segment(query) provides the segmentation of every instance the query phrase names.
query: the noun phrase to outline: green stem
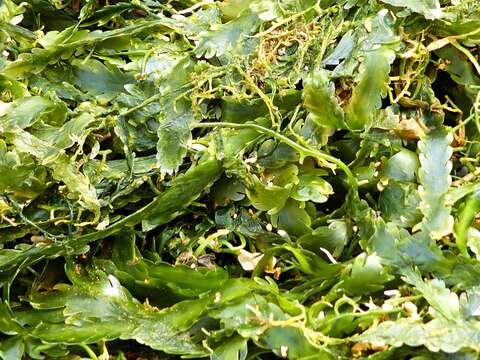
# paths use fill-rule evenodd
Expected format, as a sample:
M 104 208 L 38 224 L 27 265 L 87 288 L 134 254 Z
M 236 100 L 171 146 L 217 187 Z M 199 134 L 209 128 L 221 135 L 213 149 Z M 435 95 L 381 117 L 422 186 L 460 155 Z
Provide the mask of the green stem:
M 172 186 L 158 196 L 148 204 L 104 229 L 85 234 L 77 237 L 70 237 L 62 241 L 57 241 L 50 244 L 44 243 L 38 244 L 23 251 L 18 251 L 15 256 L 11 256 L 0 263 L 0 274 L 17 267 L 23 260 L 25 265 L 29 265 L 43 258 L 63 256 L 77 252 L 91 242 L 103 239 L 140 223 L 144 220 L 157 226 L 167 223 L 176 217 L 186 207 L 196 199 L 215 181 L 219 178 L 223 171 L 221 163 L 216 160 L 209 160 L 192 167 L 183 175 L 178 177 L 176 181 L 172 182 Z
M 240 123 L 218 122 L 205 122 L 201 123 L 192 124 L 192 127 L 197 128 L 217 127 L 245 129 L 254 129 L 261 133 L 274 138 L 284 143 L 305 156 L 310 156 L 325 162 L 329 162 L 334 164 L 346 174 L 349 184 L 354 191 L 356 191 L 358 187 L 358 182 L 348 166 L 343 162 L 337 158 L 328 154 L 312 149 L 306 147 L 299 144 L 285 136 L 275 131 L 256 124 L 246 123 L 242 124 Z
M 159 99 L 164 95 L 160 93 L 158 93 L 148 98 L 139 104 L 131 108 L 120 114 L 121 116 L 125 116 L 130 114 L 136 111 L 137 110 L 141 109 L 147 105 Z
M 468 233 L 469 229 L 477 214 L 480 210 L 480 195 L 477 191 L 468 198 L 460 212 L 459 212 L 457 220 L 454 227 L 454 232 L 456 239 L 456 244 L 461 253 L 466 257 L 470 258 L 468 251 Z
M 381 309 L 377 310 L 374 310 L 362 312 L 343 313 L 339 313 L 332 317 L 324 320 L 323 319 L 321 325 L 324 326 L 327 324 L 331 323 L 343 318 L 347 318 L 351 317 L 355 318 L 369 316 L 379 316 L 388 314 L 397 313 L 403 311 L 400 309 L 396 309 L 388 310 Z
M 470 61 L 476 70 L 479 75 L 480 75 L 480 66 L 476 59 L 471 53 L 470 51 L 462 46 L 456 41 L 452 41 L 451 44 L 465 55 Z
M 87 353 L 92 360 L 98 360 L 98 358 L 94 352 L 93 351 L 88 345 L 81 343 L 83 344 L 79 344 Z
M 54 235 L 43 229 L 35 223 L 28 219 L 23 213 L 23 211 L 20 205 L 11 198 L 6 196 L 1 196 L 3 197 L 11 204 L 13 209 L 18 216 L 22 219 L 24 223 L 30 226 L 31 226 L 37 230 L 48 239 L 57 239 L 58 237 Z

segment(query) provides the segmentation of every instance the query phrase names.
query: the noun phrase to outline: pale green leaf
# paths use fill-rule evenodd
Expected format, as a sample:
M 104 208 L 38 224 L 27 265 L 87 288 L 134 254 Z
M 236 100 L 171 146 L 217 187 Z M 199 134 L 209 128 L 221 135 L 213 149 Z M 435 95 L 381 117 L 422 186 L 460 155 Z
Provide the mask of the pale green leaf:
M 168 114 L 168 118 L 164 119 L 160 124 L 157 132 L 158 136 L 157 151 L 157 165 L 164 173 L 171 173 L 176 172 L 187 152 L 187 147 L 188 143 L 191 139 L 191 133 L 190 126 L 194 121 L 192 113 L 177 113 L 172 110 L 172 112 Z
M 440 2 L 437 0 L 381 0 L 381 2 L 398 7 L 406 8 L 414 12 L 424 15 L 426 19 L 432 20 L 441 18 L 445 15 L 440 6 Z
M 430 131 L 418 144 L 420 167 L 418 174 L 418 179 L 421 185 L 418 190 L 421 200 L 420 208 L 424 216 L 421 226 L 428 232 L 433 239 L 438 239 L 451 233 L 453 226 L 453 218 L 450 214 L 450 210 L 451 206 L 448 202 L 447 194 L 451 183 L 451 178 L 450 173 L 452 166 L 450 159 L 452 155 L 452 148 L 450 145 L 452 141 L 452 134 L 443 128 L 437 128 Z
M 201 37 L 195 49 L 195 53 L 197 57 L 203 56 L 208 59 L 217 56 L 227 55 L 231 57 L 237 55 L 244 54 L 249 52 L 248 46 L 246 46 L 247 40 L 247 36 L 251 34 L 258 27 L 261 22 L 257 15 L 245 10 L 242 15 L 224 24 L 214 24 L 208 32 L 200 33 Z
M 334 84 L 329 79 L 327 70 L 320 70 L 313 73 L 304 79 L 304 102 L 305 108 L 310 112 L 309 116 L 314 123 L 323 127 L 332 127 L 336 129 L 341 129 L 345 128 L 344 117 L 343 111 L 336 97 Z
M 354 87 L 352 96 L 345 110 L 346 114 L 346 122 L 349 127 L 354 130 L 359 130 L 369 128 L 372 124 L 375 111 L 381 107 L 382 98 L 386 96 L 389 80 L 390 66 L 395 58 L 395 52 L 387 47 L 381 47 L 379 48 L 365 52 L 364 59 L 362 63 L 358 80 L 358 84 Z

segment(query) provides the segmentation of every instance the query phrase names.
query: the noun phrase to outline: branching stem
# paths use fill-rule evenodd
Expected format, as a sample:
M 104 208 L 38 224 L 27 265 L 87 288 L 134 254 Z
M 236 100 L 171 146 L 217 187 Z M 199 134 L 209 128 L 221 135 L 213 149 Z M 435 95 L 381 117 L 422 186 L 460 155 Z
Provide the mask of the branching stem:
M 263 134 L 274 138 L 284 143 L 299 152 L 303 156 L 311 156 L 325 163 L 331 163 L 336 165 L 346 174 L 348 182 L 352 190 L 356 191 L 358 188 L 358 183 L 356 178 L 347 165 L 336 157 L 308 147 L 303 146 L 283 135 L 271 129 L 266 128 L 260 125 L 249 123 L 239 124 L 241 123 L 217 122 L 203 122 L 191 125 L 196 128 L 222 127 L 225 128 L 248 129 L 253 129 Z

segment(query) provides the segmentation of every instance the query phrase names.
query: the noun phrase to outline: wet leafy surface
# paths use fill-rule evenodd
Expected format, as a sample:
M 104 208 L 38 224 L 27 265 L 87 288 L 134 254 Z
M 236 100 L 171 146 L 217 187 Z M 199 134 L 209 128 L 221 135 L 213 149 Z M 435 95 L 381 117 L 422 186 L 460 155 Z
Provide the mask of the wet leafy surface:
M 209 358 L 217 360 L 276 359 L 478 359 L 480 354 L 480 187 L 479 183 L 480 95 L 480 6 L 477 1 L 248 0 L 198 1 L 0 0 L 0 359 L 146 359 Z

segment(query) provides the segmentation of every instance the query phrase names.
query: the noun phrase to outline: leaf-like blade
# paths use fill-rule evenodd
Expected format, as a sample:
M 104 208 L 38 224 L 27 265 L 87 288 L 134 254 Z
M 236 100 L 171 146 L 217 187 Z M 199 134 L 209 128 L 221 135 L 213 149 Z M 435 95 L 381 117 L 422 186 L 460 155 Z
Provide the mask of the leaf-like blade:
M 480 322 L 471 322 L 458 324 L 450 322 L 444 319 L 435 319 L 425 323 L 421 321 L 410 318 L 403 318 L 395 321 L 386 321 L 381 323 L 377 326 L 371 328 L 364 333 L 352 339 L 355 341 L 386 344 L 398 347 L 405 345 L 415 347 L 423 345 L 431 351 L 436 352 L 441 351 L 452 353 L 459 351 L 461 349 L 470 349 L 476 351 L 480 350 Z
M 157 131 L 158 138 L 157 149 L 157 165 L 163 173 L 172 173 L 176 171 L 183 160 L 187 152 L 187 145 L 191 137 L 190 125 L 194 122 L 193 113 L 189 112 L 178 114 L 172 108 L 172 112 L 168 114 L 168 118 L 161 122 Z
M 252 204 L 256 209 L 264 211 L 268 211 L 270 215 L 277 213 L 284 207 L 287 200 L 290 194 L 291 190 L 287 188 L 275 185 L 266 186 L 261 182 L 258 179 L 254 178 L 252 187 L 247 189 L 246 193 Z
M 211 360 L 245 360 L 248 352 L 247 349 L 247 339 L 240 336 L 235 336 L 226 341 L 215 349 L 211 356 Z
M 193 269 L 187 266 L 183 266 L 179 265 L 175 266 L 162 262 L 153 262 L 143 258 L 139 250 L 135 245 L 135 237 L 127 233 L 123 233 L 116 238 L 113 249 L 112 258 L 118 269 L 123 273 L 129 274 L 128 280 L 135 282 L 151 289 L 155 289 L 160 290 L 164 288 L 169 288 L 175 293 L 188 297 L 195 297 L 210 290 L 218 288 L 227 280 L 228 275 L 223 269 L 219 268 L 208 269 L 206 268 Z
M 191 303 L 180 303 L 171 308 L 159 311 L 146 305 L 141 304 L 135 299 L 120 284 L 116 278 L 97 272 L 97 279 L 80 279 L 74 280 L 74 285 L 65 287 L 59 291 L 54 291 L 44 294 L 33 294 L 29 300 L 33 307 L 37 309 L 43 309 L 50 308 L 54 303 L 56 307 L 64 308 L 65 324 L 54 324 L 46 322 L 39 323 L 30 334 L 47 342 L 72 344 L 83 343 L 90 343 L 106 339 L 134 339 L 155 349 L 171 353 L 205 355 L 205 351 L 192 339 L 184 320 L 190 316 L 194 320 L 204 311 L 206 303 L 201 307 Z
M 146 212 L 141 216 L 142 228 L 146 231 L 156 228 L 156 227 L 169 221 L 179 215 L 180 211 L 190 204 L 195 200 L 219 178 L 223 171 L 223 168 L 220 162 L 215 160 L 210 160 L 200 165 L 194 166 L 185 173 L 175 178 L 171 183 L 171 189 L 159 197 L 158 201 L 154 201 Z
M 157 144 L 157 165 L 162 172 L 169 173 L 175 172 L 181 164 L 187 152 L 187 145 L 192 136 L 190 126 L 195 120 L 194 114 L 191 108 L 191 104 L 187 101 L 177 98 L 183 89 L 188 84 L 193 65 L 194 64 L 188 56 L 178 59 L 174 58 L 170 59 L 171 63 L 167 66 L 168 71 L 164 71 L 162 75 L 165 79 L 162 83 L 161 90 L 164 95 L 160 103 L 163 108 L 159 116 L 159 126 L 157 130 L 158 139 Z
M 34 96 L 30 97 L 26 97 L 9 104 L 10 105 L 8 113 L 0 118 L 0 125 L 3 131 L 6 131 L 18 128 L 24 129 L 34 125 L 41 120 L 58 124 L 62 124 L 65 120 L 66 116 L 66 109 L 64 104 L 56 104 L 47 98 L 39 96 Z
M 310 113 L 309 116 L 315 124 L 325 127 L 332 127 L 336 129 L 341 129 L 345 128 L 343 109 L 340 106 L 336 97 L 334 84 L 329 80 L 327 71 L 324 70 L 320 70 L 309 75 L 304 81 L 304 104 L 306 108 Z
M 434 315 L 440 314 L 441 316 L 450 321 L 457 321 L 461 319 L 459 301 L 458 296 L 445 287 L 445 283 L 441 280 L 435 279 L 424 281 L 418 272 L 411 269 L 404 269 L 404 273 L 405 275 L 404 280 L 415 287 L 419 291 L 432 307 L 434 311 Z
M 22 336 L 15 336 L 10 338 L 3 340 L 0 345 L 0 357 L 4 360 L 22 360 L 23 356 L 24 356 L 25 346 Z
M 53 258 L 65 255 L 67 250 L 71 253 L 82 253 L 88 250 L 85 246 L 91 242 L 108 237 L 128 227 L 141 223 L 145 232 L 168 222 L 180 215 L 184 209 L 195 200 L 219 178 L 223 171 L 221 163 L 216 160 L 210 160 L 193 167 L 183 175 L 179 176 L 171 183 L 171 187 L 148 204 L 135 212 L 114 223 L 105 229 L 88 233 L 84 235 L 59 242 L 28 247 L 21 251 L 10 249 L 0 249 L 0 271 L 10 270 L 19 266 L 24 261 L 32 264 L 42 258 L 49 257 Z
M 77 59 L 72 61 L 75 85 L 93 95 L 104 95 L 104 94 L 112 96 L 120 92 L 124 91 L 125 84 L 133 82 L 133 78 L 124 74 L 116 67 L 108 67 L 99 61 L 98 60 L 90 59 L 81 61 Z
M 453 226 L 453 218 L 450 214 L 452 206 L 448 204 L 447 194 L 451 183 L 451 178 L 450 173 L 452 168 L 452 164 L 450 160 L 452 153 L 452 148 L 450 145 L 453 139 L 452 134 L 443 128 L 434 128 L 418 143 L 420 166 L 418 173 L 418 178 L 421 185 L 419 188 L 419 194 L 421 198 L 420 208 L 424 216 L 421 226 L 433 239 L 438 239 L 451 233 Z
M 380 48 L 366 52 L 359 78 L 358 83 L 353 90 L 352 97 L 346 108 L 346 120 L 347 124 L 351 129 L 358 130 L 369 128 L 372 123 L 375 111 L 381 107 L 382 98 L 386 96 L 389 80 L 390 66 L 395 58 L 395 52 L 387 47 L 380 47 Z
M 242 15 L 225 24 L 215 24 L 213 29 L 205 33 L 200 33 L 201 37 L 195 49 L 195 53 L 197 57 L 205 56 L 207 58 L 217 57 L 225 55 L 232 57 L 248 52 L 248 46 L 245 46 L 247 35 L 251 34 L 260 25 L 260 20 L 257 15 L 250 12 L 244 12 Z
M 382 265 L 379 257 L 373 255 L 367 256 L 364 252 L 356 257 L 351 267 L 351 271 L 344 281 L 343 286 L 348 293 L 355 295 L 370 293 L 383 289 L 385 283 L 393 279 L 393 276 L 388 273 L 388 272 Z
M 444 14 L 440 6 L 440 2 L 437 0 L 381 0 L 381 2 L 398 7 L 406 8 L 413 12 L 415 12 L 423 15 L 425 18 L 430 20 L 444 18 Z
M 78 48 L 95 44 L 95 43 L 124 36 L 132 36 L 140 32 L 164 26 L 168 27 L 174 25 L 164 19 L 156 19 L 142 21 L 122 28 L 106 31 L 97 30 L 92 32 L 85 30 L 75 31 L 76 27 L 70 27 L 60 32 L 50 32 L 48 37 L 42 39 L 41 44 L 44 48 L 34 47 L 30 53 L 23 53 L 14 61 L 9 63 L 1 72 L 9 77 L 21 78 L 33 73 L 38 73 L 45 69 L 52 61 L 57 61 L 62 57 L 70 57 Z
M 61 181 L 65 184 L 71 193 L 78 197 L 82 205 L 96 214 L 99 215 L 100 204 L 97 198 L 95 189 L 91 184 L 89 178 L 78 170 L 75 163 L 61 150 L 55 147 L 51 146 L 27 132 L 19 130 L 16 134 L 13 142 L 19 151 L 30 154 L 37 158 L 40 163 L 48 167 L 52 170 L 52 175 L 56 180 Z

